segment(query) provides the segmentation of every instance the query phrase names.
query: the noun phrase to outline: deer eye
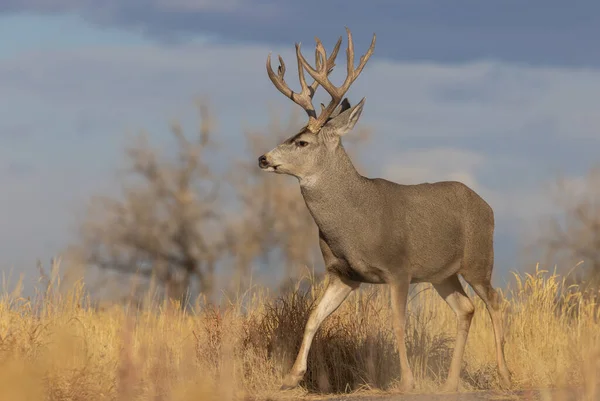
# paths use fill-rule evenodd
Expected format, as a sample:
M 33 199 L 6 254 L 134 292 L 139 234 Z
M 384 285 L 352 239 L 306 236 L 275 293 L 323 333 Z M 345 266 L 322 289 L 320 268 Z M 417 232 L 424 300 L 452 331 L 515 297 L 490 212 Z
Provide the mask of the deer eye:
M 295 142 L 296 146 L 303 148 L 307 146 L 308 146 L 309 143 L 305 141 L 297 141 Z

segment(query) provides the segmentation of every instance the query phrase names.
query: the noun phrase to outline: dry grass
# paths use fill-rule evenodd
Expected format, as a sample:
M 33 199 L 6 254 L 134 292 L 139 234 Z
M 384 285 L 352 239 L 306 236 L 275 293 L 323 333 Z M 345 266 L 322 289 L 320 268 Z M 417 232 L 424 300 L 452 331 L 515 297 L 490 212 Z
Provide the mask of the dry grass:
M 141 310 L 119 306 L 93 307 L 81 283 L 65 292 L 55 280 L 33 300 L 20 297 L 20 289 L 5 291 L 0 300 L 0 400 L 147 400 L 260 399 L 296 396 L 319 393 L 394 390 L 399 373 L 394 341 L 390 325 L 389 297 L 385 287 L 369 287 L 355 294 L 329 319 L 318 333 L 309 358 L 309 368 L 302 388 L 282 395 L 277 390 L 282 376 L 292 363 L 310 308 L 322 292 L 323 285 L 313 285 L 308 292 L 292 291 L 277 298 L 270 297 L 266 290 L 258 290 L 220 308 L 199 306 L 183 313 L 177 305 L 149 303 Z M 598 307 L 574 287 L 563 288 L 562 278 L 542 271 L 532 275 L 517 275 L 515 288 L 506 291 L 507 361 L 512 372 L 515 389 L 559 385 L 583 385 L 591 395 L 596 392 L 600 327 Z M 420 392 L 435 391 L 447 372 L 452 349 L 456 318 L 436 293 L 425 286 L 414 289 L 408 330 L 408 350 Z M 463 370 L 462 390 L 496 388 L 497 384 L 491 323 L 482 303 L 475 299 L 477 309 L 467 347 Z

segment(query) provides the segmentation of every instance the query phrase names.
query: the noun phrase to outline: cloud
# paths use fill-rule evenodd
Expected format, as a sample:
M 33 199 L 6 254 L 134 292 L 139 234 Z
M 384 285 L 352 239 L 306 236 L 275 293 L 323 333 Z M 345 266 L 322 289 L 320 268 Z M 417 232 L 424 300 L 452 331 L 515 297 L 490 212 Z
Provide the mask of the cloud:
M 430 149 L 419 149 L 401 153 L 394 157 L 394 161 L 383 168 L 383 175 L 404 184 L 416 184 L 424 182 L 430 182 L 450 180 L 451 181 L 460 181 L 476 190 L 479 186 L 476 176 L 477 168 L 485 162 L 485 156 L 481 154 L 463 149 L 441 148 L 432 148 Z
M 599 138 L 600 115 L 596 113 L 595 100 L 600 90 L 600 75 L 598 70 L 516 66 L 511 64 L 488 62 L 478 62 L 455 66 L 441 64 L 376 62 L 369 66 L 368 71 L 355 84 L 354 91 L 370 94 L 372 88 L 376 88 L 378 94 L 368 101 L 368 114 L 376 114 L 380 127 L 390 130 L 397 129 L 402 136 L 419 137 L 467 137 L 491 139 L 496 138 L 536 137 L 546 142 L 561 137 L 582 138 Z
M 461 62 L 473 60 L 490 59 L 518 62 L 578 66 L 600 65 L 600 55 L 597 51 L 593 38 L 600 36 L 600 26 L 592 16 L 600 12 L 600 4 L 594 2 L 566 8 L 561 0 L 532 1 L 525 3 L 514 0 L 504 1 L 499 4 L 469 0 L 458 0 L 451 2 L 407 0 L 400 2 L 385 2 L 376 7 L 360 0 L 334 1 L 305 0 L 301 2 L 276 0 L 130 0 L 126 1 L 110 0 L 100 2 L 92 0 L 5 0 L 0 3 L 0 12 L 9 13 L 21 12 L 46 13 L 69 12 L 78 13 L 92 22 L 144 33 L 159 40 L 185 40 L 198 35 L 205 35 L 227 42 L 283 44 L 289 45 L 296 41 L 309 43 L 315 34 L 330 43 L 343 33 L 343 27 L 348 26 L 353 30 L 357 46 L 366 48 L 374 30 L 379 36 L 376 57 L 398 60 L 426 60 L 444 62 Z
M 0 122 L 0 160 L 20 160 L 32 165 L 32 173 L 18 178 L 0 169 L 0 180 L 7 189 L 0 200 L 0 240 L 9 252 L 2 256 L 16 264 L 32 266 L 35 257 L 49 257 L 70 239 L 77 214 L 90 194 L 115 190 L 114 171 L 121 159 L 121 150 L 127 135 L 146 127 L 155 143 L 167 150 L 170 145 L 166 127 L 171 118 L 180 118 L 188 132 L 197 126 L 192 101 L 197 94 L 208 97 L 217 115 L 217 136 L 225 156 L 216 163 L 224 167 L 228 160 L 243 157 L 254 160 L 257 155 L 247 153 L 241 130 L 266 126 L 271 105 L 276 115 L 285 116 L 294 105 L 274 89 L 266 76 L 264 62 L 269 51 L 279 52 L 294 67 L 292 47 L 189 44 L 171 47 L 157 46 L 100 47 L 34 52 L 0 60 L 0 109 L 7 111 Z M 600 138 L 594 127 L 600 126 L 600 116 L 592 107 L 593 96 L 600 92 L 600 70 L 525 66 L 494 62 L 450 64 L 392 62 L 372 59 L 348 96 L 355 104 L 362 95 L 368 98 L 360 124 L 374 128 L 371 143 L 364 148 L 362 160 L 366 175 L 384 175 L 402 182 L 458 179 L 481 189 L 496 209 L 500 225 L 507 229 L 521 217 L 533 218 L 538 214 L 543 197 L 537 188 L 561 169 L 575 176 L 582 174 L 597 157 Z M 290 66 L 288 82 L 297 89 L 295 70 Z M 25 129 L 28 140 L 14 140 L 14 132 Z M 332 78 L 340 83 L 343 67 Z M 320 92 L 317 101 L 327 100 Z

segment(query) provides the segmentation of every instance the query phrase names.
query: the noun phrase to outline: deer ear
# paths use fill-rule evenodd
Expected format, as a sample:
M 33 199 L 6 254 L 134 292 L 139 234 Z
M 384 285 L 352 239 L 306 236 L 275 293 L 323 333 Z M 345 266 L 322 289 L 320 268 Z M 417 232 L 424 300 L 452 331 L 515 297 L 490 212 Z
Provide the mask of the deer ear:
M 349 107 L 350 105 L 346 98 L 346 103 L 342 103 L 342 111 L 328 122 L 325 124 L 324 129 L 330 134 L 338 136 L 343 136 L 352 130 L 357 122 L 362 112 L 365 101 L 364 97 L 360 102 L 353 107 Z

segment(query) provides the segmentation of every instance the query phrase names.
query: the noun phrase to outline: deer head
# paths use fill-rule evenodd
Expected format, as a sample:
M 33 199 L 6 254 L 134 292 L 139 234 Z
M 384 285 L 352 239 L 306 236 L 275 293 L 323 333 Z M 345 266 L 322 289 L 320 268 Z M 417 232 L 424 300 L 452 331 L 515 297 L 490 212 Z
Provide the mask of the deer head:
M 345 155 L 341 142 L 341 137 L 353 129 L 361 114 L 365 100 L 364 98 L 353 108 L 344 96 L 352 84 L 356 80 L 374 51 L 376 37 L 374 35 L 370 46 L 365 55 L 360 58 L 359 67 L 354 67 L 354 47 L 350 30 L 346 28 L 348 40 L 347 57 L 347 75 L 343 84 L 339 87 L 334 86 L 328 77 L 335 65 L 335 60 L 341 44 L 341 36 L 329 58 L 320 40 L 316 37 L 315 67 L 310 66 L 301 52 L 299 43 L 295 45 L 301 91 L 295 94 L 283 80 L 286 69 L 283 59 L 279 56 L 280 65 L 276 75 L 271 66 L 271 55 L 267 57 L 267 74 L 277 89 L 305 110 L 308 116 L 308 123 L 297 133 L 269 152 L 259 157 L 259 167 L 264 170 L 294 176 L 301 180 L 310 178 L 330 169 L 336 162 L 336 156 Z M 331 95 L 331 100 L 327 106 L 321 105 L 321 113 L 317 115 L 311 100 L 320 85 Z M 305 69 L 314 80 L 310 85 L 307 84 L 304 73 Z

